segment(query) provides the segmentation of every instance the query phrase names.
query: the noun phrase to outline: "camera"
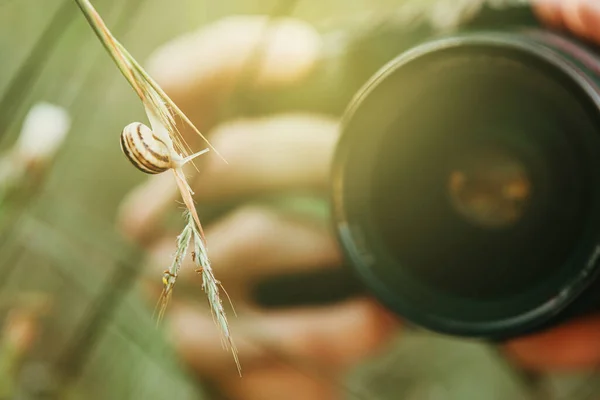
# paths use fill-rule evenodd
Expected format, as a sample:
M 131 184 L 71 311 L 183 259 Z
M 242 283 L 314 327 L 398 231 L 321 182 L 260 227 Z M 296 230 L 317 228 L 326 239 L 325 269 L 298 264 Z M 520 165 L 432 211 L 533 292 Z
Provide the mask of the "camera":
M 333 112 L 343 103 L 342 133 L 335 153 L 331 178 L 332 215 L 337 235 L 349 263 L 344 275 L 329 282 L 351 280 L 400 317 L 426 329 L 453 335 L 501 340 L 546 329 L 567 320 L 600 309 L 600 54 L 597 47 L 561 32 L 552 31 L 540 25 L 527 4 L 504 8 L 483 5 L 474 16 L 452 31 L 436 32 L 424 22 L 407 26 L 394 22 L 363 32 L 325 63 L 313 84 L 289 91 L 288 107 L 300 107 L 291 98 L 311 99 L 311 107 Z M 308 91 L 326 87 L 317 95 Z

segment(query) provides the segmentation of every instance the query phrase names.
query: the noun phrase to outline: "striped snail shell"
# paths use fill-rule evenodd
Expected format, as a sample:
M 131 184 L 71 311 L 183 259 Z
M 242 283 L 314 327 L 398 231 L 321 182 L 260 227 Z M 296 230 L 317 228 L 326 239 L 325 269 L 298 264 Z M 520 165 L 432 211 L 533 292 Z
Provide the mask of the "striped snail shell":
M 200 155 L 206 153 L 209 149 L 204 150 L 184 158 L 180 157 L 176 153 L 172 152 L 165 142 L 160 138 L 147 126 L 139 122 L 135 122 L 128 125 L 123 129 L 120 140 L 121 148 L 123 152 L 130 161 L 135 167 L 143 172 L 150 174 L 158 174 L 172 168 L 180 168 L 186 163 Z
M 122 132 L 120 141 L 122 150 L 127 157 L 134 166 L 143 172 L 150 174 L 157 174 L 172 168 L 171 154 L 168 147 L 161 139 L 157 137 L 149 127 L 139 122 L 135 122 L 126 126 Z

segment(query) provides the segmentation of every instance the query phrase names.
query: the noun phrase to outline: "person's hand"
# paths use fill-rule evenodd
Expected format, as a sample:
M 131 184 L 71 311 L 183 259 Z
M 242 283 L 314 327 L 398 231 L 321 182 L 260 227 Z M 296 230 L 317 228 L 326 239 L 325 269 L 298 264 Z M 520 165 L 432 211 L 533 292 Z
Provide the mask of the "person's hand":
M 561 369 L 588 368 L 596 366 L 600 363 L 600 316 L 595 315 L 565 325 L 543 333 L 514 340 L 506 345 L 506 351 L 509 356 L 524 367 L 543 371 Z M 579 36 L 600 43 L 600 0 L 534 0 L 535 9 L 540 18 L 550 26 L 556 29 L 566 29 Z
M 333 378 L 380 346 L 396 325 L 381 309 L 368 299 L 358 299 L 334 306 L 281 312 L 263 312 L 248 297 L 248 288 L 256 279 L 276 273 L 313 269 L 339 264 L 341 255 L 325 224 L 259 206 L 245 205 L 207 228 L 207 240 L 216 275 L 231 294 L 240 318 L 230 317 L 233 333 L 240 350 L 244 378 L 238 378 L 230 355 L 222 350 L 209 311 L 178 297 L 180 286 L 171 305 L 168 322 L 172 338 L 183 358 L 200 376 L 210 378 L 232 399 L 279 399 L 284 392 L 287 399 L 330 399 L 340 397 L 342 392 Z M 206 157 L 195 180 L 198 206 L 260 192 L 283 191 L 294 188 L 322 189 L 325 184 L 329 161 L 337 133 L 337 122 L 325 116 L 297 114 L 247 121 L 237 121 L 215 127 L 216 112 L 241 72 L 244 62 L 261 35 L 264 19 L 257 17 L 233 17 L 162 47 L 153 57 L 150 72 L 203 131 L 209 131 L 212 142 L 231 164 L 225 165 L 214 155 Z M 538 370 L 592 366 L 600 361 L 600 317 L 590 317 L 541 334 L 513 341 L 505 346 L 507 354 L 521 365 Z M 125 233 L 151 247 L 159 277 L 174 249 L 175 232 L 165 232 L 160 225 L 164 214 L 171 209 L 178 196 L 172 177 L 166 174 L 154 178 L 134 191 L 124 204 L 121 223 Z M 309 26 L 290 20 L 277 26 L 278 34 L 265 34 L 269 41 L 259 73 L 258 87 L 280 86 L 300 80 L 311 70 L 320 51 L 320 39 Z M 543 20 L 556 29 L 569 29 L 584 37 L 600 41 L 600 13 L 597 0 L 537 1 L 536 9 Z M 197 298 L 201 296 L 197 277 L 183 274 L 179 284 L 197 284 Z M 305 369 L 292 367 L 281 360 L 281 355 L 309 368 Z M 320 370 L 314 366 L 325 367 L 328 374 L 315 377 L 306 370 Z M 259 343 L 271 343 L 270 350 Z
M 196 305 L 205 302 L 198 277 L 189 263 L 183 266 L 165 321 L 172 340 L 180 355 L 200 377 L 212 380 L 228 399 L 259 400 L 326 400 L 342 398 L 344 390 L 339 380 L 345 370 L 377 349 L 389 336 L 396 324 L 373 300 L 358 298 L 327 306 L 268 312 L 253 303 L 248 291 L 258 279 L 272 275 L 340 266 L 341 256 L 327 222 L 261 205 L 243 203 L 238 208 L 205 228 L 209 254 L 215 274 L 230 295 L 238 315 L 228 312 L 232 335 L 239 351 L 243 376 L 239 378 L 231 355 L 221 347 L 219 332 L 208 309 Z M 290 18 L 265 31 L 265 18 L 256 17 L 230 17 L 164 46 L 151 59 L 149 72 L 172 98 L 210 139 L 229 164 L 211 153 L 197 162 L 200 172 L 193 179 L 199 209 L 211 204 L 239 199 L 256 193 L 283 192 L 292 189 L 325 191 L 331 155 L 338 135 L 337 121 L 327 116 L 297 113 L 250 120 L 238 120 L 214 126 L 219 107 L 241 73 L 245 62 L 260 39 L 267 39 L 256 83 L 259 87 L 283 86 L 300 80 L 310 72 L 321 50 L 320 37 L 310 26 Z M 133 192 L 122 205 L 120 224 L 125 234 L 149 247 L 155 271 L 149 277 L 150 299 L 155 303 L 160 291 L 160 278 L 174 251 L 177 231 L 165 231 L 162 226 L 164 215 L 175 208 L 178 194 L 171 174 L 164 174 L 151 179 Z M 193 299 L 184 299 L 185 285 L 194 287 Z M 201 143 L 192 143 L 192 148 L 201 148 Z

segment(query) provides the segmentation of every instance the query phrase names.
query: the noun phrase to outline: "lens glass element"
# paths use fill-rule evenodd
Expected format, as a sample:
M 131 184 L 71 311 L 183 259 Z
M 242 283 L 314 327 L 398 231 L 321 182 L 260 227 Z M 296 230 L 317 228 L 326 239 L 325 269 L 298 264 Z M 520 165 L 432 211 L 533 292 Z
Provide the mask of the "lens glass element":
M 396 118 L 380 138 L 370 180 L 370 216 L 374 232 L 396 264 L 377 267 L 388 285 L 403 284 L 407 273 L 427 287 L 444 294 L 479 300 L 495 300 L 521 294 L 542 284 L 565 264 L 582 234 L 589 205 L 589 169 L 586 163 L 585 146 L 580 139 L 591 128 L 580 101 L 564 82 L 525 60 L 481 52 L 458 52 L 407 68 L 387 84 L 397 86 L 397 97 L 388 99 L 395 105 Z

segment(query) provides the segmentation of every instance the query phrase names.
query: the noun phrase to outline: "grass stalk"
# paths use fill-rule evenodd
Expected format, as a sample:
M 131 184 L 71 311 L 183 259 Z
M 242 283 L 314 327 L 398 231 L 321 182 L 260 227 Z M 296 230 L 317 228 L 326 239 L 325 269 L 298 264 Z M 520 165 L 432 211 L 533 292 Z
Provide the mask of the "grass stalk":
M 191 150 L 180 133 L 175 120 L 176 115 L 206 142 L 207 146 L 226 162 L 218 152 L 160 87 L 112 34 L 89 0 L 74 0 L 81 10 L 93 30 L 119 69 L 141 100 L 153 131 L 168 147 L 173 159 L 189 156 Z M 164 315 L 175 285 L 180 268 L 191 244 L 194 249 L 192 255 L 198 271 L 202 274 L 203 287 L 208 296 L 211 311 L 222 334 L 226 350 L 230 350 L 241 374 L 240 364 L 220 297 L 220 290 L 224 290 L 213 274 L 208 256 L 204 234 L 193 199 L 193 193 L 181 168 L 171 169 L 186 207 L 186 225 L 177 239 L 177 249 L 170 265 L 163 275 L 163 289 L 158 306 L 158 320 L 160 321 Z

